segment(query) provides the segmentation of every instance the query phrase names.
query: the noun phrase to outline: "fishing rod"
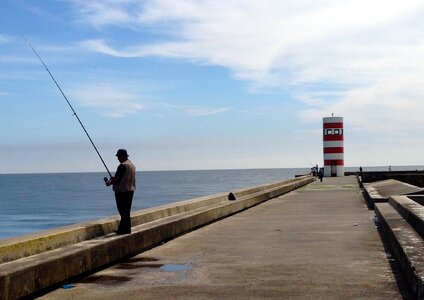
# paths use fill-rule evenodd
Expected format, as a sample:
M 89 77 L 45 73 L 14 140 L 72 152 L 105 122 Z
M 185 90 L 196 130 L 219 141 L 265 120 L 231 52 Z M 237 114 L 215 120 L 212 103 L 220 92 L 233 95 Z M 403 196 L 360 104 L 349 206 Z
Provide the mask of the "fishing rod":
M 21 36 L 34 53 L 38 58 L 52 79 L 64 98 L 69 106 L 73 113 L 73 116 L 75 116 L 85 133 L 95 150 L 100 159 L 107 171 L 107 172 L 111 178 L 113 176 L 112 175 L 107 166 L 101 155 L 89 134 L 83 124 L 78 115 L 72 106 L 65 94 L 52 74 L 40 56 L 37 52 L 25 37 L 21 34 L 20 33 Z

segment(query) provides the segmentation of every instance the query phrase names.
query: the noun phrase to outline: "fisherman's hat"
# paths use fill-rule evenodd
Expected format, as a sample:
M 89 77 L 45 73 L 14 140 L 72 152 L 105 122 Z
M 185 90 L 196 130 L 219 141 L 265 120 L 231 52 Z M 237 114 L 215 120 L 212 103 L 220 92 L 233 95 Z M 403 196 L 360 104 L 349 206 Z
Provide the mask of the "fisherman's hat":
M 127 157 L 129 156 L 127 152 L 127 150 L 123 149 L 119 149 L 117 152 L 116 156 L 119 157 Z

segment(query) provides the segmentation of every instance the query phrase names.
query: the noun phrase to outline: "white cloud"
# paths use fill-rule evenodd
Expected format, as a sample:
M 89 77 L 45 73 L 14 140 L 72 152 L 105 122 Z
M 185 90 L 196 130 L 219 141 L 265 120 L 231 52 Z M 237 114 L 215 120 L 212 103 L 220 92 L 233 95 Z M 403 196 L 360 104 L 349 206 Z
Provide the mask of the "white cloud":
M 225 107 L 221 108 L 194 108 L 186 109 L 186 112 L 193 115 L 198 116 L 206 116 L 213 115 L 225 112 L 231 110 L 231 108 Z
M 100 27 L 108 25 L 127 25 L 131 23 L 133 18 L 136 18 L 136 15 L 132 15 L 133 6 L 139 6 L 139 1 L 129 0 L 118 0 L 120 1 L 112 0 L 93 1 L 75 0 L 67 0 L 72 4 L 78 12 L 78 16 L 82 21 L 90 23 L 93 27 Z
M 157 105 L 161 105 L 161 106 L 170 108 L 173 110 L 178 110 L 194 116 L 208 116 L 223 113 L 231 110 L 234 108 L 228 107 L 204 107 L 196 106 L 178 105 L 165 102 L 160 102 L 162 103 L 156 103 Z
M 6 36 L 2 35 L 0 35 L 0 45 L 3 44 L 5 44 L 9 42 L 9 40 Z
M 36 58 L 19 56 L 11 55 L 3 55 L 1 56 L 0 57 L 0 63 L 3 64 L 32 64 L 37 63 Z
M 70 93 L 73 99 L 75 99 L 84 106 L 94 108 L 100 111 L 102 115 L 113 117 L 122 117 L 129 114 L 135 114 L 143 109 L 144 105 L 139 102 L 139 96 L 122 87 L 116 87 L 106 84 L 100 84 L 96 85 L 93 85 L 76 88 Z
M 424 120 L 421 115 L 424 111 L 424 90 L 420 87 L 424 85 L 424 78 L 404 78 L 404 81 L 392 80 L 379 83 L 345 92 L 343 96 L 334 101 L 327 101 L 317 102 L 313 104 L 313 108 L 303 112 L 302 116 L 305 121 L 319 119 L 323 116 L 328 116 L 332 113 L 342 116 L 349 120 L 350 125 L 357 130 L 366 130 L 368 133 L 373 132 L 385 132 L 392 134 L 402 132 L 402 130 L 415 130 L 424 126 Z
M 82 43 L 86 48 L 109 55 L 124 57 L 138 57 L 155 56 L 179 58 L 198 63 L 223 66 L 231 70 L 235 78 L 248 80 L 258 86 L 278 86 L 292 91 L 311 108 L 301 115 L 306 119 L 312 119 L 333 113 L 349 117 L 358 129 L 367 126 L 378 129 L 384 124 L 390 127 L 390 120 L 396 119 L 396 128 L 409 128 L 412 120 L 423 126 L 420 115 L 424 114 L 424 107 L 421 103 L 424 87 L 420 79 L 424 77 L 424 60 L 422 56 L 424 48 L 424 32 L 422 32 L 424 5 L 423 1 L 371 0 L 350 0 L 345 1 L 327 0 L 286 1 L 274 0 L 252 1 L 240 0 L 218 1 L 189 1 L 185 0 L 109 1 L 74 1 L 78 6 L 80 19 L 96 27 L 107 26 L 124 26 L 139 30 L 149 30 L 154 33 L 160 32 L 159 39 L 148 44 L 142 41 L 118 48 L 119 41 L 89 40 Z

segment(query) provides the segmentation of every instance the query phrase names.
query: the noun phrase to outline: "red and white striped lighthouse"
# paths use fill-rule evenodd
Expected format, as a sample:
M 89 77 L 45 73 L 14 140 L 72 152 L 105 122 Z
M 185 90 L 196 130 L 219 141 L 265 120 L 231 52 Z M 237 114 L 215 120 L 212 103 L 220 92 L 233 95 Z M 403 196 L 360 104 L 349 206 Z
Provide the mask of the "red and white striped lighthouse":
M 344 176 L 344 148 L 343 143 L 344 139 L 343 126 L 343 117 L 323 117 L 323 144 L 324 166 L 324 177 L 337 176 Z

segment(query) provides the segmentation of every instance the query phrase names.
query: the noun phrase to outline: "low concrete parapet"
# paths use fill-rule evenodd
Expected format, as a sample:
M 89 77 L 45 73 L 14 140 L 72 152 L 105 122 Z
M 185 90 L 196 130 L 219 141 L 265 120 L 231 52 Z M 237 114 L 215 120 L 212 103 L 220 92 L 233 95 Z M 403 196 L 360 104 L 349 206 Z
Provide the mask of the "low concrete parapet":
M 424 251 L 424 242 L 423 238 L 424 228 L 424 207 L 405 196 L 391 196 L 388 203 L 375 203 L 375 211 L 384 237 L 387 241 L 393 256 L 401 269 L 406 283 L 409 288 L 414 299 L 424 299 L 424 257 L 422 254 Z
M 255 188 L 235 191 L 236 200 L 228 201 L 227 193 L 222 193 L 217 195 L 184 201 L 156 208 L 144 210 L 134 213 L 132 218 L 133 226 L 131 235 L 117 235 L 112 233 L 117 224 L 117 218 L 112 218 L 90 223 L 90 226 L 71 226 L 66 228 L 67 235 L 72 236 L 72 231 L 78 232 L 83 228 L 97 227 L 102 229 L 94 233 L 94 237 L 88 238 L 89 234 L 76 235 L 83 236 L 75 239 L 68 237 L 65 245 L 57 242 L 54 247 L 39 245 L 35 254 L 23 255 L 12 260 L 10 254 L 0 265 L 0 299 L 14 299 L 32 294 L 43 289 L 60 284 L 76 276 L 94 271 L 122 258 L 134 255 L 192 230 L 236 213 L 305 185 L 315 180 L 312 176 L 307 176 L 282 182 L 263 185 Z M 42 244 L 43 242 L 33 242 L 28 240 L 17 248 L 25 246 L 22 245 Z M 43 241 L 55 240 L 44 235 Z M 15 249 L 9 242 L 8 249 Z
M 424 193 L 424 189 L 410 184 L 393 179 L 384 180 L 370 183 L 363 183 L 364 192 L 366 201 L 369 208 L 373 209 L 375 203 L 388 202 L 390 196 L 399 195 L 406 195 Z
M 78 224 L 47 230 L 15 238 L 0 240 L 0 263 L 14 260 L 63 247 L 109 234 L 117 230 L 119 222 L 119 216 L 114 216 L 109 218 Z M 131 220 L 132 226 L 136 226 L 141 224 L 177 214 L 207 205 L 224 201 L 227 197 L 227 193 L 222 193 L 214 195 L 202 197 L 146 209 L 138 211 L 132 213 Z
M 389 198 L 389 204 L 407 221 L 422 238 L 424 238 L 424 207 L 420 204 L 413 200 L 412 199 L 420 198 L 424 198 L 424 196 L 393 196 Z

